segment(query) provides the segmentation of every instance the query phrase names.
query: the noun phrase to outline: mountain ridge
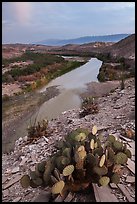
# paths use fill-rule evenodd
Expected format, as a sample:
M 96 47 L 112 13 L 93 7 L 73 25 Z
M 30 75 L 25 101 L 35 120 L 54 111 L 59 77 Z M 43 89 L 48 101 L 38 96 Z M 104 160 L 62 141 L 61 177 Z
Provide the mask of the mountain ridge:
M 128 36 L 132 34 L 113 34 L 111 35 L 107 35 L 91 36 L 85 36 L 77 38 L 69 39 L 50 39 L 39 41 L 32 44 L 46 45 L 57 46 L 62 46 L 68 44 L 81 44 L 93 42 L 117 42 L 122 39 L 123 39 Z

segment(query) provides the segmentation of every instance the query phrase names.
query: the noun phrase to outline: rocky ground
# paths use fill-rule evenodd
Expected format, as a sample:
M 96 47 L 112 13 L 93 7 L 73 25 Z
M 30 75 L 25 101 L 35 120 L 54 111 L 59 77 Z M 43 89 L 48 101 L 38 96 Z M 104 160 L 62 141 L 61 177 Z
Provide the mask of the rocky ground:
M 121 90 L 119 86 L 112 91 L 107 95 L 102 96 L 97 99 L 99 110 L 98 114 L 91 114 L 86 116 L 82 118 L 79 117 L 80 109 L 75 110 L 71 110 L 64 112 L 57 118 L 49 122 L 48 130 L 49 136 L 48 137 L 44 136 L 39 139 L 33 144 L 25 145 L 25 143 L 27 140 L 27 136 L 20 138 L 16 141 L 14 150 L 9 154 L 2 154 L 2 198 L 3 202 L 30 202 L 34 201 L 42 190 L 40 188 L 34 189 L 30 188 L 26 189 L 23 189 L 20 184 L 20 179 L 24 174 L 28 173 L 29 169 L 34 169 L 36 163 L 46 158 L 56 151 L 55 146 L 56 142 L 62 139 L 62 137 L 70 132 L 70 131 L 79 127 L 84 128 L 88 128 L 90 132 L 94 124 L 98 127 L 98 131 L 104 136 L 111 133 L 125 142 L 128 146 L 132 153 L 132 158 L 128 162 L 121 179 L 120 184 L 114 185 L 109 186 L 110 191 L 116 198 L 117 202 L 135 202 L 135 140 L 134 142 L 135 136 L 135 82 L 134 78 L 132 78 L 125 81 L 125 89 Z M 89 193 L 85 194 L 75 194 L 72 200 L 74 202 L 91 202 L 96 200 L 93 195 Z M 42 202 L 42 195 L 39 199 L 39 202 Z M 87 93 L 90 94 L 90 85 Z M 47 189 L 43 189 L 44 191 Z

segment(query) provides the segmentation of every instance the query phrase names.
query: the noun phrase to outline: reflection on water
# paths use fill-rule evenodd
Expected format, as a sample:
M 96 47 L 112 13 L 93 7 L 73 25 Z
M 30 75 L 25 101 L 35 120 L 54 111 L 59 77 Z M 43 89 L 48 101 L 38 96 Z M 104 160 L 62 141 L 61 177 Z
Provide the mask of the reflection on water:
M 39 110 L 38 116 L 37 117 L 37 121 L 39 121 L 46 116 L 47 119 L 50 120 L 57 117 L 59 114 L 67 110 L 80 107 L 81 103 L 81 101 L 78 95 L 77 95 L 70 90 L 65 90 L 67 91 L 63 91 L 62 93 L 46 102 L 42 104 Z M 36 117 L 36 114 L 35 115 Z
M 47 87 L 56 85 L 60 85 L 62 87 L 66 89 L 80 89 L 86 87 L 86 85 L 85 84 L 92 81 L 98 81 L 97 78 L 98 73 L 102 63 L 101 61 L 95 58 L 92 58 L 84 65 L 61 76 L 56 78 L 57 79 L 52 80 L 48 85 L 48 86 L 42 88 L 41 91 L 41 92 L 45 91 Z
M 37 121 L 39 121 L 43 119 L 43 118 L 47 118 L 49 120 L 55 118 L 63 112 L 70 109 L 79 108 L 81 105 L 81 100 L 79 96 L 79 94 L 83 92 L 86 88 L 86 83 L 93 81 L 98 81 L 97 78 L 98 73 L 102 63 L 101 61 L 95 58 L 91 58 L 86 64 L 59 77 L 53 80 L 46 86 L 41 89 L 40 92 L 45 92 L 48 87 L 54 86 L 58 86 L 61 92 L 59 95 L 42 104 L 39 110 L 38 116 L 37 117 Z M 35 118 L 37 114 L 35 113 L 32 118 Z

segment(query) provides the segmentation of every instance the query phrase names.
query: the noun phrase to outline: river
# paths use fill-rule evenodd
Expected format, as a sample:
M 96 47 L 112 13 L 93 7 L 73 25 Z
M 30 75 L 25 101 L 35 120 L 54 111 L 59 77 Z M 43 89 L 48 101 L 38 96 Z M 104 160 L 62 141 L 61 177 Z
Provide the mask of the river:
M 60 94 L 43 103 L 39 108 L 38 106 L 38 110 L 32 114 L 30 118 L 27 119 L 18 126 L 14 133 L 14 139 L 12 136 L 12 141 L 9 141 L 8 144 L 3 144 L 3 150 L 8 149 L 8 145 L 13 146 L 13 144 L 19 137 L 23 137 L 28 134 L 27 133 L 27 128 L 29 124 L 30 126 L 30 120 L 32 125 L 34 124 L 35 119 L 37 119 L 36 122 L 45 119 L 51 120 L 54 119 L 60 115 L 61 113 L 70 109 L 76 109 L 81 107 L 81 101 L 80 94 L 85 92 L 87 88 L 86 83 L 93 82 L 93 81 L 98 82 L 97 76 L 99 72 L 99 70 L 103 62 L 95 58 L 91 58 L 87 63 L 51 81 L 50 83 L 39 90 L 37 91 L 41 92 L 46 93 L 46 89 L 50 87 L 54 88 L 55 87 L 59 88 Z
M 87 63 L 82 66 L 63 75 L 53 80 L 46 86 L 41 89 L 40 92 L 45 92 L 48 87 L 57 86 L 59 89 L 61 93 L 57 96 L 42 104 L 39 110 L 38 116 L 36 113 L 35 112 L 35 116 L 37 115 L 37 120 L 39 121 L 44 118 L 48 119 L 49 120 L 56 118 L 58 116 L 63 112 L 70 109 L 79 108 L 81 105 L 81 99 L 79 95 L 80 93 L 84 92 L 87 87 L 86 84 L 87 83 L 94 81 L 98 81 L 97 76 L 99 72 L 99 68 L 101 67 L 102 62 L 95 58 L 91 58 Z

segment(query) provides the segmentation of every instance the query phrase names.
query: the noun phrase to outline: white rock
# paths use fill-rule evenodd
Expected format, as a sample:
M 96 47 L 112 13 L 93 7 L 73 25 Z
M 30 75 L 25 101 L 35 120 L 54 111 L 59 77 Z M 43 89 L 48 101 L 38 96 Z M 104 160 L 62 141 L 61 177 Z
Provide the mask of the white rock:
M 4 176 L 2 176 L 2 184 L 6 182 L 8 178 Z
M 21 197 L 18 197 L 16 198 L 11 202 L 17 202 L 21 200 Z
M 26 136 L 22 139 L 26 142 L 27 142 L 28 138 L 28 136 Z
M 119 187 L 115 184 L 113 183 L 112 183 L 110 183 L 111 188 L 114 189 Z
M 128 176 L 127 175 L 126 182 L 130 183 L 134 183 L 135 181 L 135 177 L 133 176 Z
M 35 145 L 29 145 L 29 150 L 32 151 L 34 149 Z
M 11 174 L 11 169 L 6 169 L 6 173 L 5 171 L 6 174 Z
M 46 142 L 48 142 L 50 140 L 44 136 L 43 137 Z
M 20 168 L 18 167 L 16 167 L 12 169 L 12 173 L 16 173 L 20 171 Z
M 22 160 L 20 164 L 19 165 L 19 166 L 23 166 L 28 159 L 27 157 L 22 157 Z
M 9 194 L 9 190 L 7 189 L 3 191 L 3 197 L 7 197 Z
M 20 142 L 24 139 L 21 137 L 17 140 Z

